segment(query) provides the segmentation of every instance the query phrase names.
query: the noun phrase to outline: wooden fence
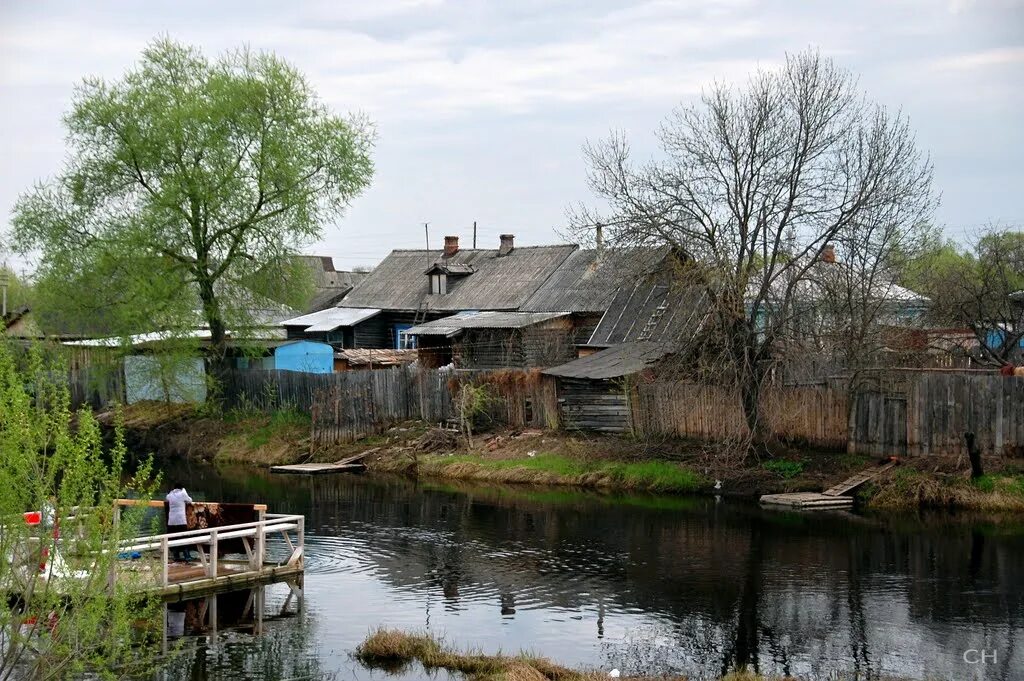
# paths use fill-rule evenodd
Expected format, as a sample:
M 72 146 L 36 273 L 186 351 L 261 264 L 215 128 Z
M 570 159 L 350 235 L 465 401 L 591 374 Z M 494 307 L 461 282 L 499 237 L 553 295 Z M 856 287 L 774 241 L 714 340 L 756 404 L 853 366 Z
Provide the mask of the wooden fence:
M 973 432 L 983 456 L 1024 456 L 1024 378 L 1006 377 L 989 374 L 943 373 L 926 372 L 914 377 L 903 392 L 868 392 L 859 394 L 855 412 L 851 418 L 851 451 L 870 454 L 903 453 L 910 455 L 966 455 L 965 432 Z
M 349 441 L 380 432 L 397 423 L 408 420 L 441 423 L 458 417 L 453 395 L 463 381 L 486 386 L 488 398 L 480 418 L 488 423 L 514 427 L 528 426 L 554 428 L 558 426 L 557 405 L 553 382 L 534 372 L 511 370 L 491 371 L 458 371 L 398 367 L 389 369 L 318 374 L 284 371 L 232 371 L 223 379 L 222 395 L 228 407 L 257 409 L 263 411 L 290 408 L 311 414 L 313 423 L 312 436 L 315 442 Z
M 857 392 L 851 403 L 844 390 L 827 387 L 774 387 L 766 390 L 760 406 L 767 431 L 785 441 L 873 456 L 908 455 L 966 455 L 965 432 L 973 432 L 983 456 L 1024 456 L 1024 379 L 980 373 L 922 371 L 902 374 L 899 381 L 882 382 L 887 388 L 874 387 Z M 738 394 L 720 387 L 687 383 L 640 384 L 632 394 L 631 413 L 633 431 L 640 436 L 669 435 L 719 441 L 742 438 L 748 433 Z
M 741 439 L 749 434 L 737 391 L 713 385 L 674 382 L 640 384 L 632 394 L 631 409 L 634 433 L 642 436 L 667 435 L 719 441 Z M 833 449 L 846 449 L 848 436 L 848 400 L 844 392 L 829 387 L 774 387 L 765 390 L 761 400 L 761 412 L 766 429 L 780 439 L 809 446 Z
M 123 368 L 119 365 L 114 366 L 88 367 L 71 370 L 68 374 L 68 386 L 71 409 L 78 409 L 85 406 L 91 407 L 94 411 L 98 411 L 114 403 L 125 403 L 126 394 Z

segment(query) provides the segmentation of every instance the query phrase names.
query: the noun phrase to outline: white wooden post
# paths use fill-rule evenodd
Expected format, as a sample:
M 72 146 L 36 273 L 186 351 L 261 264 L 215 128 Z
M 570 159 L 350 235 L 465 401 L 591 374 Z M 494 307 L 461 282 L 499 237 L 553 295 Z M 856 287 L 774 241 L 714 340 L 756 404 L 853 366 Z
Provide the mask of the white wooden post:
M 161 585 L 164 587 L 168 586 L 169 580 L 169 539 L 166 535 L 161 538 Z
M 213 529 L 210 534 L 211 540 L 211 552 L 209 566 L 209 576 L 214 579 L 217 579 L 218 567 L 218 529 Z
M 264 523 L 266 521 L 261 521 L 257 527 L 257 531 L 255 537 L 255 548 L 254 552 L 255 570 L 260 571 L 265 561 L 266 527 Z
M 298 520 L 297 537 L 297 543 L 299 548 L 303 549 L 304 554 L 304 516 L 300 516 Z

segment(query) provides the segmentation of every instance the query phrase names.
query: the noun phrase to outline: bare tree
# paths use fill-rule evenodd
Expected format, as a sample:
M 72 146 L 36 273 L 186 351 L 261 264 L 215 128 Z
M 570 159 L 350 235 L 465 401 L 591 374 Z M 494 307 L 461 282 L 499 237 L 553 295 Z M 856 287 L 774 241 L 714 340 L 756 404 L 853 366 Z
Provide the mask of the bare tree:
M 577 209 L 571 219 L 579 232 L 603 223 L 608 243 L 617 247 L 672 245 L 688 262 L 681 272 L 689 285 L 702 287 L 710 306 L 709 338 L 725 360 L 721 374 L 738 386 L 746 419 L 755 441 L 763 438 L 758 396 L 774 362 L 784 353 L 792 316 L 802 283 L 827 246 L 843 235 L 869 225 L 892 230 L 909 229 L 921 222 L 933 208 L 931 161 L 918 150 L 906 119 L 867 102 L 858 90 L 855 77 L 813 51 L 787 57 L 782 69 L 755 73 L 741 90 L 719 83 L 704 93 L 696 105 L 678 108 L 658 130 L 665 158 L 638 165 L 632 163 L 629 144 L 621 133 L 586 147 L 591 188 L 607 205 L 607 210 Z

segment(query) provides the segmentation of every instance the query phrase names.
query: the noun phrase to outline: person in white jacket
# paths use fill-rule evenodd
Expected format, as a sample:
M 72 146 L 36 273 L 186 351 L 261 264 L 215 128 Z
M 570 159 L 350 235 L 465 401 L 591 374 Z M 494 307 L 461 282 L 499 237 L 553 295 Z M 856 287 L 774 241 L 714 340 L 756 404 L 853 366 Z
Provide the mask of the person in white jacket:
M 167 494 L 166 499 L 169 509 L 167 525 L 167 532 L 170 534 L 188 531 L 186 512 L 186 504 L 193 502 L 182 484 L 174 484 L 173 489 Z M 172 547 L 173 560 L 187 562 L 190 558 L 190 551 L 181 547 Z

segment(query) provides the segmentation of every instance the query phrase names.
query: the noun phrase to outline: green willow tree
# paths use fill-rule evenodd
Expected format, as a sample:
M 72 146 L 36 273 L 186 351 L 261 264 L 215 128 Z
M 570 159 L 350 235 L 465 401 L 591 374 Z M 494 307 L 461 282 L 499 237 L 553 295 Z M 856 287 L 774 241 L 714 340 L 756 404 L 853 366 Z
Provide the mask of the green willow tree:
M 58 176 L 21 196 L 14 210 L 14 238 L 20 252 L 41 251 L 39 278 L 42 298 L 56 305 L 63 299 L 73 315 L 103 318 L 112 334 L 208 327 L 211 365 L 223 364 L 228 332 L 253 324 L 261 302 L 254 289 L 277 299 L 306 296 L 293 255 L 321 236 L 322 226 L 338 218 L 372 178 L 373 127 L 364 118 L 336 116 L 320 99 L 300 71 L 274 55 L 241 49 L 211 61 L 193 48 L 160 38 L 146 49 L 139 64 L 114 83 L 89 77 L 76 89 L 71 110 L 64 116 L 70 158 Z
M 61 368 L 44 361 L 38 351 L 25 356 L 0 342 L 0 491 L 0 614 L 0 681 L 27 679 L 34 681 L 80 678 L 116 679 L 133 677 L 160 663 L 158 600 L 140 596 L 126 574 L 109 584 L 122 540 L 138 536 L 151 528 L 141 510 L 129 509 L 114 523 L 114 499 L 132 496 L 143 499 L 153 496 L 154 483 L 148 462 L 129 473 L 121 429 L 117 429 L 113 447 L 105 450 L 99 425 L 87 409 L 72 415 Z M 29 526 L 21 514 L 40 510 L 44 522 Z

